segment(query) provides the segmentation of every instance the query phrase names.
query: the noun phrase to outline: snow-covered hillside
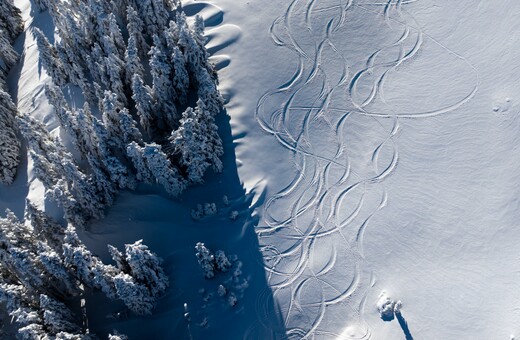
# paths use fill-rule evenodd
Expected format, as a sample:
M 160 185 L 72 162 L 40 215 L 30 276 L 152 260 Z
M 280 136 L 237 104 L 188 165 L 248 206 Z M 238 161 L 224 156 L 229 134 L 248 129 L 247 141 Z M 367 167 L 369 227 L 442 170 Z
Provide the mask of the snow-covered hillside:
M 181 2 L 189 24 L 200 28 L 199 14 L 205 25 L 205 47 L 218 74 L 219 90 L 225 101 L 225 112 L 214 116 L 223 149 L 221 173 L 199 173 L 189 150 L 195 150 L 180 130 L 168 137 L 178 147 L 191 187 L 173 199 L 162 186 L 143 182 L 133 190 L 120 190 L 103 216 L 78 229 L 79 238 L 102 266 L 118 258 L 109 244 L 121 250 L 140 239 L 161 258 L 169 284 L 151 316 L 137 316 L 92 288 L 81 294 L 90 332 L 105 337 L 116 329 L 134 339 L 512 339 L 520 337 L 519 256 L 520 138 L 520 68 L 519 1 L 507 0 L 496 1 L 402 0 L 285 0 L 273 3 L 257 0 L 189 0 Z M 44 85 L 50 81 L 40 55 L 45 44 L 35 29 L 39 28 L 51 44 L 61 39 L 47 11 L 39 12 L 36 1 L 16 0 L 26 27 L 13 46 L 21 57 L 6 79 L 19 113 L 43 122 L 53 136 L 61 136 L 67 149 L 78 155 L 45 94 Z M 0 184 L 0 211 L 9 208 L 22 219 L 27 198 L 62 222 L 62 210 L 43 196 L 46 189 L 36 175 L 32 158 L 26 156 L 28 145 L 24 142 L 15 182 L 9 186 Z M 83 105 L 80 86 L 66 85 L 65 97 L 74 110 Z M 202 108 L 186 109 L 184 118 L 201 116 Z M 68 307 L 79 313 L 79 300 L 72 299 Z M 218 147 L 205 155 L 217 163 Z M 143 143 L 132 150 L 138 154 L 147 151 Z M 123 278 L 124 265 L 117 264 Z M 45 298 L 38 303 L 49 307 Z
M 518 290 L 518 193 L 519 83 L 517 18 L 520 8 L 516 1 L 483 2 L 467 1 L 285 1 L 272 6 L 260 1 L 237 2 L 214 0 L 243 32 L 240 42 L 223 50 L 233 61 L 221 74 L 222 87 L 232 96 L 228 109 L 235 135 L 241 139 L 237 149 L 240 175 L 249 186 L 259 181 L 266 183 L 266 197 L 257 231 L 270 286 L 283 315 L 286 330 L 291 338 L 344 338 L 401 339 L 407 336 L 417 339 L 507 339 L 519 333 Z M 401 321 L 382 321 L 377 305 L 381 294 L 402 302 Z

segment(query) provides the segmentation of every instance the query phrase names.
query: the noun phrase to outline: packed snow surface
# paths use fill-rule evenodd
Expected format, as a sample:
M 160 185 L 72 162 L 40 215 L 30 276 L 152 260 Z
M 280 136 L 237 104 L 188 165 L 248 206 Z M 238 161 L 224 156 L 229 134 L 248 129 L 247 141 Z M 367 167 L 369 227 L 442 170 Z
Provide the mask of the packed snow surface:
M 234 134 L 238 140 L 239 174 L 247 186 L 262 180 L 266 187 L 262 216 L 256 228 L 268 281 L 281 312 L 285 331 L 290 338 L 387 339 L 508 339 L 520 332 L 518 243 L 519 239 L 520 129 L 519 104 L 520 76 L 519 1 L 448 1 L 298 0 L 281 2 L 214 0 L 225 11 L 225 21 L 241 27 L 241 40 L 221 51 L 230 56 L 231 64 L 221 72 L 222 87 L 230 99 L 228 107 Z M 407 321 L 382 321 L 376 304 L 382 291 L 402 301 L 398 314 Z

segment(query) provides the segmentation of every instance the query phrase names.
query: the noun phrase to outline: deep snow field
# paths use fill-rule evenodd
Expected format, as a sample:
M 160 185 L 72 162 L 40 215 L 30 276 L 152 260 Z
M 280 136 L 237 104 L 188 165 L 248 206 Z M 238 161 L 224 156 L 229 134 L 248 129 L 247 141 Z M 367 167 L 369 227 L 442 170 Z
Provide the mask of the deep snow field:
M 270 2 L 258 0 L 183 1 L 187 15 L 203 15 L 206 25 L 207 47 L 219 69 L 220 89 L 227 102 L 227 114 L 217 118 L 225 148 L 223 174 L 209 174 L 205 184 L 190 189 L 178 199 L 172 200 L 158 187 L 142 185 L 134 192 L 122 192 L 103 220 L 96 221 L 80 236 L 93 252 L 108 261 L 107 243 L 118 247 L 141 239 L 164 260 L 171 286 L 152 316 L 111 319 L 105 316 L 122 309 L 96 295 L 86 300 L 93 333 L 105 334 L 115 328 L 135 339 L 512 339 L 520 336 L 520 200 L 520 57 L 520 2 L 512 0 L 487 1 L 411 0 L 302 0 Z M 48 77 L 38 62 L 38 53 L 31 27 L 38 27 L 48 34 L 54 28 L 45 13 L 35 14 L 27 0 L 16 0 L 26 20 L 26 31 L 14 45 L 23 57 L 7 79 L 21 113 L 30 112 L 56 133 L 61 133 L 41 88 Z M 26 196 L 42 206 L 43 189 L 32 173 L 31 164 L 25 157 L 14 185 L 0 188 L 0 209 L 10 208 L 21 218 Z M 197 241 L 237 256 L 232 271 L 207 280 L 198 266 L 194 248 Z M 190 210 L 205 202 L 217 204 L 218 214 L 193 221 Z M 217 294 L 220 283 L 229 287 L 227 296 Z M 228 298 L 231 292 L 238 298 L 234 307 Z M 239 212 L 235 220 L 228 218 L 233 211 Z

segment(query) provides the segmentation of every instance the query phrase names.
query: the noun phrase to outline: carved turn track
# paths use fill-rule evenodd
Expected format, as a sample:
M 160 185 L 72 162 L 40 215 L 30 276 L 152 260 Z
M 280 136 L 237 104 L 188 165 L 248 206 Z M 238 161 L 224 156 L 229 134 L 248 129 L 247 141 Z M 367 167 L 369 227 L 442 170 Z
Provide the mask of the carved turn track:
M 288 337 L 296 339 L 332 338 L 339 339 L 370 339 L 372 333 L 363 320 L 366 292 L 374 282 L 363 253 L 363 238 L 373 216 L 385 207 L 389 198 L 383 181 L 396 170 L 399 160 L 397 136 L 400 128 L 400 119 L 415 119 L 448 113 L 470 100 L 478 89 L 478 74 L 471 64 L 424 32 L 406 8 L 418 1 L 391 0 L 387 2 L 341 0 L 293 0 L 283 15 L 273 22 L 270 33 L 275 44 L 296 55 L 295 73 L 285 83 L 265 94 L 258 102 L 256 117 L 262 129 L 271 134 L 292 154 L 297 176 L 285 187 L 266 201 L 263 222 L 257 229 L 266 272 L 275 298 L 281 307 Z M 474 86 L 459 100 L 439 107 L 412 111 L 402 109 L 388 98 L 385 92 L 398 72 L 413 72 L 413 68 L 400 69 L 418 58 L 425 43 L 433 44 L 445 50 L 446 54 L 465 67 L 475 77 Z M 380 36 L 360 47 L 358 36 L 362 32 L 362 21 L 380 25 Z M 350 51 L 362 49 L 366 59 L 357 60 Z M 257 306 L 261 316 L 265 297 L 259 296 Z

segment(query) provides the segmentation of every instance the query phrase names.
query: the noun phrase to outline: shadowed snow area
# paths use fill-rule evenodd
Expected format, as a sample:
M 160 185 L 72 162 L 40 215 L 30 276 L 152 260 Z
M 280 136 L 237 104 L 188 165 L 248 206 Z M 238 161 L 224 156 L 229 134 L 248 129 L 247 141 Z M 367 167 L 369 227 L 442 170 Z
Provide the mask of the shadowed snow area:
M 295 0 L 269 5 L 262 1 L 214 0 L 226 13 L 227 18 L 242 29 L 241 41 L 222 50 L 233 60 L 221 73 L 221 87 L 230 97 L 228 108 L 234 133 L 243 136 L 237 148 L 240 175 L 248 187 L 262 178 L 268 187 L 262 216 L 256 229 L 265 263 L 266 274 L 290 338 L 385 339 L 506 339 L 520 332 L 518 251 L 520 162 L 519 155 L 520 120 L 519 116 L 520 64 L 518 60 L 520 3 L 515 1 L 487 2 L 463 1 L 355 1 Z M 376 305 L 382 290 L 403 303 L 392 322 L 382 321 Z
M 224 169 L 221 174 L 210 173 L 205 178 L 205 183 L 191 188 L 177 199 L 172 199 L 161 187 L 142 184 L 134 191 L 122 191 L 102 219 L 89 224 L 86 231 L 78 231 L 82 240 L 94 254 L 111 263 L 107 245 L 121 246 L 142 239 L 164 260 L 164 269 L 169 278 L 170 288 L 160 300 L 152 316 L 137 316 L 128 314 L 122 303 L 107 300 L 102 293 L 87 294 L 85 305 L 91 333 L 102 336 L 117 330 L 133 339 L 199 339 L 203 338 L 242 339 L 246 333 L 265 339 L 284 333 L 283 323 L 264 274 L 263 261 L 254 227 L 259 219 L 256 209 L 263 201 L 263 185 L 250 186 L 246 189 L 238 175 L 235 156 L 236 136 L 232 135 L 228 116 L 224 110 L 216 118 L 225 151 L 223 158 Z M 15 47 L 21 56 L 19 64 L 10 71 L 9 86 L 21 114 L 29 114 L 46 124 L 53 134 L 61 133 L 59 124 L 44 93 L 44 84 L 51 81 L 40 62 L 38 49 L 33 33 L 35 27 L 40 28 L 52 41 L 55 28 L 47 12 L 39 13 L 32 2 L 17 0 L 16 5 L 22 10 L 26 31 L 17 39 Z M 44 188 L 34 174 L 32 162 L 24 154 L 15 183 L 0 188 L 0 209 L 11 208 L 21 219 L 23 215 L 26 197 L 59 219 L 63 213 L 54 204 L 43 199 Z M 231 24 L 224 24 L 224 12 L 217 6 L 207 3 L 197 2 L 196 6 L 187 4 L 185 8 L 190 20 L 197 14 L 202 16 L 206 25 L 207 47 L 220 70 L 230 64 L 229 57 L 220 53 L 223 48 L 236 42 L 240 36 L 240 28 Z M 205 279 L 203 271 L 197 262 L 195 244 L 202 241 L 213 251 L 224 250 L 232 263 L 228 273 L 219 273 L 211 280 Z M 216 213 L 196 219 L 191 218 L 191 210 L 206 203 L 215 203 Z M 72 106 L 80 107 L 84 104 L 73 85 L 63 89 Z M 254 320 L 261 320 L 264 328 L 256 331 Z M 226 289 L 222 293 L 221 285 Z

